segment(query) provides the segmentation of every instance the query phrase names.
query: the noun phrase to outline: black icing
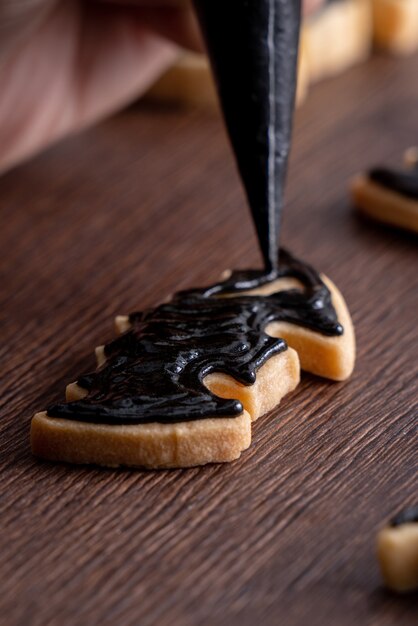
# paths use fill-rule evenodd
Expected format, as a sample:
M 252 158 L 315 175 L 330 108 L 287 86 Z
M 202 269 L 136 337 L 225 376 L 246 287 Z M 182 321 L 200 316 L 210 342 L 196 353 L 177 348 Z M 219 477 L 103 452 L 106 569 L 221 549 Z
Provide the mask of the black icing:
M 409 170 L 398 170 L 381 167 L 372 169 L 369 173 L 369 176 L 371 180 L 388 189 L 408 198 L 418 200 L 418 167 L 412 168 Z
M 49 416 L 103 424 L 140 424 L 152 422 L 171 423 L 211 417 L 235 417 L 242 413 L 243 407 L 239 401 L 222 399 L 209 392 L 203 384 L 204 377 L 213 372 L 224 372 L 246 386 L 255 383 L 257 370 L 271 357 L 287 349 L 286 341 L 270 337 L 264 330 L 272 321 L 285 321 L 308 328 L 328 336 L 337 336 L 343 333 L 332 304 L 329 290 L 312 268 L 283 251 L 280 255 L 280 268 L 267 276 L 261 272 L 237 272 L 225 281 L 205 289 L 196 289 L 177 293 L 169 303 L 130 316 L 132 329 L 105 347 L 106 363 L 98 370 L 79 379 L 78 384 L 89 392 L 87 397 L 80 401 L 50 406 L 47 412 Z M 270 282 L 281 277 L 295 277 L 302 283 L 304 289 L 291 289 L 266 296 L 251 296 L 241 292 Z
M 103 424 L 140 424 L 152 422 L 170 423 L 212 417 L 236 417 L 243 412 L 240 401 L 222 399 L 211 394 L 204 385 L 204 377 L 213 372 L 224 372 L 245 385 L 254 384 L 257 371 L 270 357 L 287 349 L 285 340 L 273 338 L 264 332 L 272 321 L 286 321 L 331 336 L 341 335 L 343 330 L 337 319 L 328 289 L 314 270 L 283 251 L 277 255 L 283 193 L 290 142 L 294 103 L 301 0 L 194 0 L 211 59 L 226 123 L 248 198 L 264 260 L 264 271 L 235 272 L 227 281 L 202 290 L 192 290 L 179 293 L 167 304 L 130 316 L 132 329 L 105 347 L 106 363 L 100 369 L 79 379 L 78 384 L 89 393 L 84 400 L 48 407 L 49 416 Z M 286 276 L 298 278 L 304 289 L 292 289 L 267 296 L 251 296 L 243 292 Z
M 248 199 L 265 265 L 267 271 L 276 268 L 278 243 L 280 232 L 280 218 L 291 135 L 296 85 L 298 44 L 301 8 L 301 0 L 194 0 L 195 5 L 207 46 L 218 89 L 227 128 Z
M 391 520 L 390 525 L 393 527 L 397 527 L 409 523 L 418 523 L 418 505 L 413 507 L 406 509 L 398 514 Z

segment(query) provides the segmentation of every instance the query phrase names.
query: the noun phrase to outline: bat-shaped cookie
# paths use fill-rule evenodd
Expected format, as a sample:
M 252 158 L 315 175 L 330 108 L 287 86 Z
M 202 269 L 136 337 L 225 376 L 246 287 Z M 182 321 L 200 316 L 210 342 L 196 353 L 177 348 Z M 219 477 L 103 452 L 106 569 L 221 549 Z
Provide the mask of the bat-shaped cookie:
M 347 308 L 337 288 L 307 265 L 282 252 L 279 271 L 269 277 L 257 272 L 234 273 L 220 283 L 209 288 L 178 293 L 170 302 L 148 311 L 116 319 L 119 338 L 96 350 L 98 370 L 67 386 L 67 403 L 51 405 L 46 412 L 37 413 L 32 420 L 31 439 L 33 453 L 45 459 L 110 466 L 181 467 L 235 460 L 251 443 L 251 422 L 278 405 L 282 398 L 298 385 L 301 369 L 334 380 L 345 380 L 352 372 L 355 356 L 354 332 Z

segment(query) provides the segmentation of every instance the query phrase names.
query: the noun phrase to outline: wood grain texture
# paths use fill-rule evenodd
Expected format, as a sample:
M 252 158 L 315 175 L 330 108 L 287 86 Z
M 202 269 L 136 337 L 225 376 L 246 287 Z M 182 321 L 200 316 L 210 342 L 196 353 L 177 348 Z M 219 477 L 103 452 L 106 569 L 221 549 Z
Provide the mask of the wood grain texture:
M 202 626 L 218 624 L 241 625 L 325 626 L 417 624 L 417 597 L 398 598 L 382 590 L 374 555 L 375 530 L 400 508 L 417 500 L 417 376 L 418 238 L 362 220 L 352 212 L 346 190 L 349 176 L 375 162 L 397 162 L 404 148 L 417 141 L 418 57 L 400 61 L 376 57 L 371 63 L 314 89 L 297 116 L 282 242 L 331 277 L 343 292 L 353 315 L 358 339 L 358 364 L 351 382 L 336 385 L 308 376 L 278 409 L 255 424 L 252 447 L 235 464 L 179 471 L 118 471 L 48 464 L 31 458 L 28 437 L 33 412 L 63 397 L 65 384 L 93 366 L 93 347 L 112 337 L 112 316 L 157 303 L 176 289 L 211 283 L 227 267 L 249 267 L 259 263 L 253 232 L 220 120 L 207 113 L 136 108 L 62 144 L 0 179 L 1 259 L 1 461 L 0 620 L 8 625 L 95 624 Z

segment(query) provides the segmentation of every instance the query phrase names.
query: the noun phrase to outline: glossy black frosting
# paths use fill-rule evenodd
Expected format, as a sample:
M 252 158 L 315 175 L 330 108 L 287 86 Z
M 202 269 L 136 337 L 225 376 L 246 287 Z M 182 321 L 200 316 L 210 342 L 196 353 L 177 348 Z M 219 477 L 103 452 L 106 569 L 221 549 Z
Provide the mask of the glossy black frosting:
M 301 0 L 194 0 L 211 61 L 227 128 L 252 213 L 266 270 L 275 269 L 277 261 L 277 252 L 280 230 L 280 218 L 291 135 L 297 73 L 297 61 L 301 6 Z
M 418 165 L 409 169 L 399 170 L 382 167 L 374 168 L 368 173 L 371 180 L 380 185 L 403 196 L 411 199 L 418 200 Z
M 398 514 L 391 520 L 390 525 L 393 527 L 397 527 L 409 523 L 418 523 L 418 505 L 413 507 L 408 508 Z
M 248 198 L 264 260 L 264 271 L 235 272 L 230 279 L 206 289 L 178 293 L 169 303 L 130 316 L 132 329 L 105 347 L 106 363 L 98 370 L 79 379 L 77 383 L 89 393 L 84 400 L 48 407 L 49 416 L 103 424 L 140 424 L 152 422 L 171 423 L 211 417 L 236 417 L 243 412 L 240 401 L 222 399 L 211 394 L 204 385 L 204 377 L 213 372 L 223 372 L 247 386 L 255 382 L 257 370 L 271 357 L 287 349 L 286 341 L 266 335 L 266 328 L 273 321 L 286 321 L 333 337 L 342 334 L 328 289 L 314 270 L 283 251 L 277 255 L 281 211 L 293 115 L 301 2 L 296 0 L 194 0 L 212 61 L 226 123 Z M 280 277 L 294 277 L 302 283 L 303 289 L 291 289 L 266 296 L 251 296 L 244 292 L 271 282 Z
M 87 397 L 80 401 L 53 405 L 47 410 L 50 416 L 104 424 L 141 424 L 150 422 L 171 423 L 211 417 L 234 417 L 242 413 L 243 407 L 239 401 L 222 399 L 209 392 L 202 382 L 211 372 L 224 372 L 246 386 L 255 383 L 257 370 L 271 357 L 287 349 L 286 341 L 270 337 L 264 330 L 273 321 L 286 321 L 331 336 L 341 335 L 343 330 L 337 319 L 328 288 L 312 268 L 283 251 L 280 255 L 280 269 L 266 275 L 261 271 L 235 272 L 228 280 L 204 289 L 194 289 L 176 294 L 170 302 L 140 313 L 134 313 L 129 317 L 133 328 L 105 347 L 106 363 L 96 371 L 79 379 L 77 384 L 89 392 Z M 281 277 L 293 277 L 302 283 L 304 289 L 292 289 L 267 296 L 251 296 L 242 292 L 267 284 Z

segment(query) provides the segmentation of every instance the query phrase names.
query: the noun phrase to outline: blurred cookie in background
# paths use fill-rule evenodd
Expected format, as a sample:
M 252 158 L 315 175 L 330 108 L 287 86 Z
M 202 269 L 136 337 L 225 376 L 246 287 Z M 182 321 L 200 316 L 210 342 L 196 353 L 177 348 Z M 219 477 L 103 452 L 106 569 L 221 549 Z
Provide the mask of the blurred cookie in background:
M 166 72 L 151 88 L 146 95 L 147 100 L 161 103 L 165 103 L 177 106 L 197 106 L 209 108 L 218 108 L 216 91 L 207 57 L 203 54 L 184 51 L 177 63 Z M 297 91 L 297 105 L 305 99 L 307 93 L 309 80 L 309 72 L 305 46 L 302 39 L 299 54 L 299 69 Z
M 326 78 L 337 76 L 352 67 L 367 60 L 370 56 L 373 46 L 397 54 L 409 54 L 418 49 L 418 0 L 328 0 L 324 5 L 305 18 L 300 40 L 298 86 L 297 90 L 297 104 L 300 105 L 305 99 L 311 84 Z M 148 101 L 178 106 L 197 106 L 214 110 L 218 107 L 216 92 L 207 58 L 202 54 L 184 51 L 176 64 L 167 71 L 151 88 L 145 96 Z
M 358 210 L 368 217 L 383 223 L 418 233 L 418 148 L 410 148 L 404 155 L 405 166 L 403 169 L 384 166 L 374 167 L 368 172 L 355 177 L 351 185 L 351 191 L 353 203 Z
M 374 42 L 377 47 L 397 54 L 406 55 L 418 50 L 418 0 L 372 0 L 373 17 L 374 27 Z
M 302 30 L 299 55 L 299 69 L 297 93 L 297 105 L 305 100 L 310 82 L 337 74 L 351 66 L 366 59 L 369 55 L 372 32 L 371 14 L 369 0 L 329 0 L 324 7 L 318 10 L 310 17 L 306 19 Z M 177 63 L 164 74 L 152 87 L 146 95 L 147 100 L 179 106 L 198 106 L 212 108 L 217 107 L 217 97 L 208 61 L 205 55 L 184 51 Z
M 373 28 L 371 8 L 368 0 L 331 0 L 321 9 L 317 13 L 306 19 L 302 33 L 302 39 L 306 48 L 309 78 L 312 83 L 325 78 L 335 76 L 340 74 L 349 68 L 368 59 L 370 55 Z
M 410 592 L 418 589 L 418 505 L 405 510 L 392 519 L 389 525 L 379 531 L 377 538 L 377 554 L 382 576 L 387 587 L 393 591 L 400 593 Z

